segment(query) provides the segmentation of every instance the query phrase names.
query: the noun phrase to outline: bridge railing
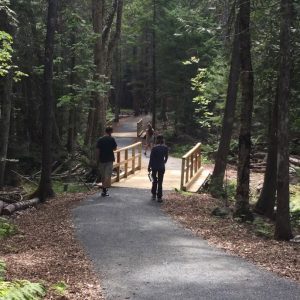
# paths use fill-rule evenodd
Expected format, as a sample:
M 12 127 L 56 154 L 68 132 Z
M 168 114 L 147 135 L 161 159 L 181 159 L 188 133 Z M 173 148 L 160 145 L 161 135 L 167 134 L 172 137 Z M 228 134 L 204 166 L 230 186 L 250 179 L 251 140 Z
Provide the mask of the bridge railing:
M 137 123 L 137 137 L 140 137 L 142 134 L 144 130 L 143 125 L 143 119 L 140 119 Z
M 118 149 L 114 152 L 116 160 L 113 166 L 114 170 L 115 172 L 116 170 L 116 175 L 112 177 L 112 183 L 117 182 L 119 182 L 122 178 L 126 178 L 130 175 L 135 173 L 136 171 L 141 170 L 142 158 L 142 144 L 143 143 L 139 142 L 123 148 Z
M 180 188 L 185 191 L 188 189 L 201 172 L 201 143 L 198 143 L 197 145 L 188 152 L 182 157 L 181 178 L 181 184 Z

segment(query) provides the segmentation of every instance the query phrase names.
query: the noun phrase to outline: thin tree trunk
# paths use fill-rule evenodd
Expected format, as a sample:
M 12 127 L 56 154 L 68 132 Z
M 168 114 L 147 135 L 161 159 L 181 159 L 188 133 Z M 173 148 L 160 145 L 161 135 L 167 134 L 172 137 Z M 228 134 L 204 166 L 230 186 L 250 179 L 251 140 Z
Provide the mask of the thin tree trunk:
M 85 135 L 85 139 L 84 142 L 85 146 L 90 145 L 91 145 L 92 135 L 92 127 L 94 122 L 95 112 L 95 102 L 96 101 L 92 100 L 90 102 L 90 107 L 88 115 L 87 127 Z
M 240 68 L 239 33 L 239 17 L 238 15 L 235 24 L 234 38 L 232 51 L 230 72 L 227 92 L 227 96 L 224 113 L 223 120 L 221 136 L 217 154 L 216 155 L 215 164 L 211 180 L 210 192 L 215 196 L 219 196 L 223 191 L 223 182 L 227 163 L 227 159 L 230 148 L 230 144 L 233 128 L 235 115 L 237 96 L 239 84 Z
M 289 117 L 288 117 L 290 85 L 291 59 L 291 30 L 292 8 L 292 0 L 281 0 L 281 18 L 280 41 L 280 58 L 279 69 L 278 92 L 278 165 L 277 188 L 277 210 L 275 230 L 275 238 L 279 240 L 288 240 L 293 237 L 290 222 L 289 197 L 289 150 L 288 127 L 288 123 Z
M 51 172 L 52 158 L 51 154 L 53 122 L 53 109 L 54 105 L 53 86 L 53 64 L 54 42 L 55 31 L 57 19 L 58 0 L 48 0 L 48 8 L 47 29 L 45 45 L 45 53 L 44 76 L 44 83 L 43 87 L 44 91 L 43 103 L 42 136 L 42 166 L 41 177 L 37 191 L 34 194 L 38 196 L 41 201 L 45 201 L 48 197 L 54 196 L 51 179 Z
M 95 69 L 94 80 L 101 82 L 101 77 L 104 73 L 103 68 L 103 58 L 104 54 L 103 43 L 103 37 L 102 35 L 104 23 L 104 13 L 105 9 L 103 0 L 92 0 L 92 15 L 93 27 L 94 33 L 98 35 L 94 47 L 94 62 L 96 70 Z M 95 140 L 98 133 L 100 135 L 104 132 L 96 132 L 98 131 L 100 119 L 102 118 L 101 107 L 100 103 L 102 100 L 99 92 L 92 92 L 92 97 L 91 106 L 89 111 L 87 129 L 85 139 L 85 144 L 91 146 Z
M 269 139 L 268 148 L 267 164 L 265 173 L 264 178 L 264 182 L 262 190 L 259 198 L 257 204 L 256 202 L 255 211 L 270 218 L 274 218 L 274 209 L 276 200 L 277 174 L 277 125 L 278 105 L 277 94 L 274 102 L 273 109 L 271 107 L 268 135 Z
M 236 196 L 235 214 L 244 218 L 245 219 L 251 218 L 249 208 L 249 194 L 250 172 L 251 133 L 251 129 L 253 105 L 253 92 L 254 82 L 251 55 L 250 19 L 250 0 L 239 0 L 240 10 L 240 47 L 241 69 L 241 83 L 242 95 L 241 118 L 241 122 L 239 138 L 239 147 L 238 172 Z
M 2 79 L 3 85 L 2 94 L 3 96 L 1 108 L 1 113 L 2 115 L 0 121 L 1 128 L 0 141 L 0 188 L 4 187 L 4 178 L 5 170 L 7 155 L 8 144 L 9 140 L 10 124 L 12 104 L 11 98 L 12 80 L 12 73 L 10 72 Z M 1 94 L 1 89 L 0 92 Z
M 152 32 L 152 124 L 153 128 L 156 128 L 156 113 L 157 97 L 157 93 L 156 88 L 157 90 L 156 81 L 156 20 L 157 22 L 156 0 L 153 0 L 153 18 L 152 27 L 153 25 Z
M 69 110 L 69 119 L 68 130 L 67 145 L 67 149 L 69 153 L 73 153 L 74 149 L 75 142 L 75 138 L 76 118 L 75 120 L 76 111 L 74 106 L 72 106 Z M 75 82 L 75 71 L 74 69 L 76 64 L 75 49 L 71 50 L 71 64 L 70 69 L 71 67 L 70 82 L 70 91 L 72 95 L 74 94 L 74 90 L 73 86 Z M 71 43 L 74 47 L 76 40 L 75 33 L 71 33 Z
M 95 33 L 99 36 L 96 41 L 94 49 L 94 61 L 96 69 L 94 80 L 100 82 L 105 86 L 106 80 L 111 78 L 111 64 L 112 54 L 116 43 L 119 38 L 121 27 L 121 20 L 123 5 L 123 0 L 114 0 L 112 4 L 110 12 L 107 15 L 106 10 L 105 1 L 93 0 L 92 4 L 93 22 L 93 28 Z M 89 114 L 89 120 L 86 137 L 86 141 L 90 145 L 95 141 L 98 136 L 104 133 L 106 122 L 106 114 L 108 102 L 108 97 L 98 92 L 93 93 L 94 106 Z M 113 35 L 111 33 L 112 25 L 116 15 L 116 29 Z
M 12 104 L 12 94 L 11 96 L 12 86 L 13 74 L 10 69 L 4 77 L 0 77 L 0 95 L 2 99 L 0 99 L 0 110 L 1 108 L 0 117 L 0 125 L 1 130 L 0 135 L 0 189 L 4 184 L 4 178 L 6 162 L 10 131 L 11 124 Z M 16 31 L 16 27 L 13 20 L 5 8 L 0 9 L 0 29 L 8 33 L 14 38 Z M 10 60 L 9 64 L 13 64 Z
M 116 84 L 115 103 L 115 108 L 114 115 L 115 113 L 114 122 L 119 122 L 120 108 L 122 91 L 122 51 L 120 45 L 117 46 L 116 61 Z

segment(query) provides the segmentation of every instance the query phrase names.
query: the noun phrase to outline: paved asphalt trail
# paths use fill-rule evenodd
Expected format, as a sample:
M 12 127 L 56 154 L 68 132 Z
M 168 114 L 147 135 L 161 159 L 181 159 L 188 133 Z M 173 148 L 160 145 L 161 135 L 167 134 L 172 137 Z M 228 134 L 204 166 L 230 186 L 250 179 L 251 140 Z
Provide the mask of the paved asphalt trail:
M 256 299 L 300 300 L 300 285 L 284 279 L 262 270 L 241 259 L 209 246 L 206 241 L 192 235 L 190 231 L 186 230 L 172 220 L 161 211 L 158 203 L 150 200 L 149 190 L 131 188 L 112 188 L 110 192 L 110 197 L 101 198 L 99 193 L 88 199 L 73 212 L 77 234 L 93 262 L 95 269 L 100 276 L 106 299 L 142 299 L 165 300 L 206 299 Z

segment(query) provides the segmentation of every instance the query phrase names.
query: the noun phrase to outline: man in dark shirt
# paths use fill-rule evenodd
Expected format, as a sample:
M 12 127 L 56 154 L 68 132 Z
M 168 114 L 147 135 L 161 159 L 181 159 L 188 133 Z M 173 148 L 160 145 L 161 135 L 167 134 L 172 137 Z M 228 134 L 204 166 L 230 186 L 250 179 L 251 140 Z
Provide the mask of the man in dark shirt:
M 115 140 L 111 135 L 113 131 L 112 127 L 107 127 L 105 131 L 106 135 L 98 139 L 96 149 L 97 147 L 97 156 L 99 164 L 100 176 L 101 174 L 102 188 L 103 190 L 101 195 L 104 197 L 109 196 L 108 193 L 108 188 L 110 187 L 111 183 L 111 179 L 113 167 L 113 163 L 115 160 L 114 153 L 113 151 L 117 149 L 117 145 Z
M 157 195 L 157 198 L 158 202 L 162 202 L 162 187 L 163 179 L 165 171 L 165 165 L 168 159 L 168 150 L 167 146 L 164 145 L 164 140 L 162 135 L 158 135 L 156 139 L 156 144 L 152 149 L 149 162 L 148 169 L 149 172 L 152 172 L 152 177 L 153 179 L 151 192 L 152 194 L 152 199 L 155 200 Z

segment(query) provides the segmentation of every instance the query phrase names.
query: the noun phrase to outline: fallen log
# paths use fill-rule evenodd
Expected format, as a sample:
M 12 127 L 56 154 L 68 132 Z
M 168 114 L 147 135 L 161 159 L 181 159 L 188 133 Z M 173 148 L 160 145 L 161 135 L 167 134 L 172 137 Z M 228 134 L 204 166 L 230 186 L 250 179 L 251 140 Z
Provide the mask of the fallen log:
M 18 201 L 14 199 L 13 199 L 0 196 L 0 201 L 5 202 L 12 204 Z
M 4 207 L 3 210 L 3 214 L 7 215 L 11 215 L 14 212 L 19 210 L 23 210 L 40 202 L 39 198 L 34 198 L 29 200 L 18 202 L 19 203 L 10 204 Z
M 5 194 L 0 194 L 0 201 L 3 201 L 8 203 L 12 203 L 12 204 L 23 200 L 23 195 L 20 193 L 14 193 L 16 194 L 11 194 L 3 195 Z
M 4 207 L 4 202 L 0 200 L 0 216 L 2 213 L 2 211 Z
M 254 168 L 256 167 L 260 168 L 258 167 L 264 167 L 268 164 L 265 162 L 257 162 L 255 163 L 251 163 L 251 165 L 250 166 Z
M 290 161 L 291 164 L 295 166 L 300 167 L 300 160 L 294 157 L 290 157 L 289 161 Z
M 253 154 L 252 157 L 253 158 L 261 159 L 265 160 L 267 157 L 267 153 L 265 152 L 257 152 Z

